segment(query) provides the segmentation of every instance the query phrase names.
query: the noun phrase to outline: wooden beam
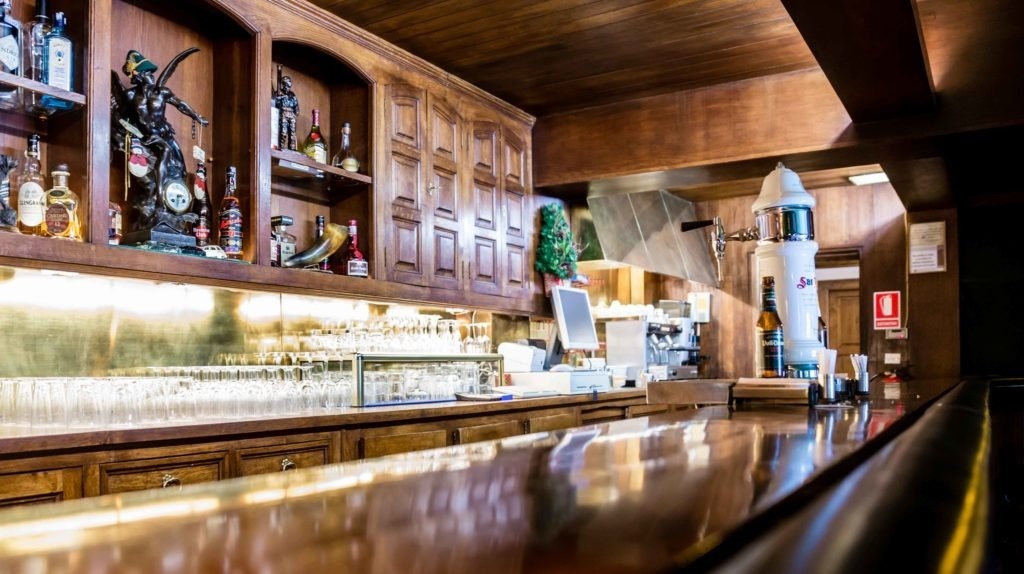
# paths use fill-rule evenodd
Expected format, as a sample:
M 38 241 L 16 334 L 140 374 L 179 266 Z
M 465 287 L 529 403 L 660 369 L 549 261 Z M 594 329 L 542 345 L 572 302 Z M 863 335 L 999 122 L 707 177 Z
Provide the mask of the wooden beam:
M 861 123 L 932 112 L 936 106 L 929 66 L 922 42 L 915 0 L 836 0 L 825 2 L 818 0 L 781 0 L 852 119 Z

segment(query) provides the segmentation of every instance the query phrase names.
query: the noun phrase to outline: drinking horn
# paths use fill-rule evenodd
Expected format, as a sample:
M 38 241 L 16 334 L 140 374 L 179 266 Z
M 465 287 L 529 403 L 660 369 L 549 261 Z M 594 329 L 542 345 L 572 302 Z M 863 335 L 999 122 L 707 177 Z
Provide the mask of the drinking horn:
M 348 231 L 346 227 L 333 223 L 327 223 L 324 232 L 309 248 L 289 258 L 281 263 L 282 267 L 290 268 L 303 267 L 313 265 L 330 256 L 342 247 L 348 237 Z

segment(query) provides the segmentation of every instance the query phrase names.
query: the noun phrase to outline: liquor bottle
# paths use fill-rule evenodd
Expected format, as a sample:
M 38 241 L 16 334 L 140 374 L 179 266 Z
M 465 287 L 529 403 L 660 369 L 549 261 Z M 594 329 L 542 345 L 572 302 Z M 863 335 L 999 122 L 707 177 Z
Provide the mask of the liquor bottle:
M 296 254 L 296 248 L 297 238 L 286 230 L 288 226 L 293 225 L 293 219 L 289 216 L 280 215 L 272 217 L 271 222 L 273 228 L 271 248 L 271 266 L 279 266 Z
M 342 129 L 341 148 L 332 160 L 332 165 L 350 172 L 358 172 L 360 164 L 352 152 L 350 140 L 351 134 L 351 128 L 349 123 L 345 122 Z
M 109 201 L 108 208 L 109 227 L 108 234 L 108 244 L 113 245 L 119 245 L 122 238 L 122 231 L 123 227 L 122 218 L 122 209 L 120 205 L 113 201 Z
M 12 0 L 0 0 L 0 71 L 10 73 L 18 76 L 22 75 L 22 30 L 20 22 L 11 17 Z M 0 109 L 9 110 L 19 109 L 21 105 L 20 89 L 16 88 L 10 88 L 6 86 L 0 92 Z
M 314 241 L 320 238 L 324 234 L 326 221 L 324 216 L 320 215 L 315 216 Z M 317 263 L 317 268 L 323 271 L 330 271 L 330 265 L 327 257 Z
M 208 245 L 208 240 L 211 234 L 210 227 L 209 199 L 207 187 L 207 183 L 206 170 L 204 165 L 201 161 L 197 166 L 193 179 L 193 193 L 199 205 L 198 219 L 193 228 L 193 234 L 196 239 L 196 246 L 203 247 Z
M 235 166 L 228 166 L 226 173 L 225 191 L 219 215 L 219 244 L 229 259 L 242 259 L 243 221 L 241 207 L 236 195 L 237 179 L 237 174 Z
M 346 275 L 354 277 L 368 277 L 368 263 L 363 254 L 358 247 L 357 221 L 353 219 L 349 219 L 348 226 L 349 240 L 345 258 L 346 264 L 344 269 Z
M 69 91 L 74 89 L 73 81 L 74 47 L 72 41 L 65 35 L 66 25 L 66 18 L 64 12 L 57 12 L 54 17 L 52 27 L 44 39 L 44 56 L 43 82 L 49 86 Z M 41 106 L 46 112 L 52 112 L 56 110 L 67 110 L 73 107 L 72 102 L 49 95 L 44 95 L 40 98 Z
M 327 147 L 319 126 L 319 109 L 312 109 L 312 125 L 309 133 L 306 138 L 303 149 L 304 154 L 311 158 L 316 162 L 326 164 L 327 162 Z
M 70 175 L 67 164 L 58 164 L 55 170 L 51 172 L 53 185 L 46 195 L 46 207 L 44 220 L 45 236 L 78 241 L 82 241 L 81 225 L 78 212 L 79 196 L 67 186 Z
M 39 156 L 39 137 L 36 133 L 28 137 L 28 144 L 23 165 L 12 180 L 12 191 L 11 206 L 17 210 L 17 226 L 21 233 L 31 235 L 43 235 L 45 230 L 45 181 L 41 171 Z
M 756 323 L 760 348 L 759 357 L 760 377 L 776 378 L 785 376 L 783 325 L 777 311 L 774 277 L 765 275 L 762 279 L 761 288 L 761 312 Z

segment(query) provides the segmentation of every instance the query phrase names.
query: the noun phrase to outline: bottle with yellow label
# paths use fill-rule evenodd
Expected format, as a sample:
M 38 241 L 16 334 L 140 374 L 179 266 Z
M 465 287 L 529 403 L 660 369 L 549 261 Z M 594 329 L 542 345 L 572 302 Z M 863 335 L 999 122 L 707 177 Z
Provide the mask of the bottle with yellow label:
M 77 241 L 82 241 L 81 223 L 78 215 L 79 201 L 78 195 L 67 186 L 70 175 L 67 164 L 59 164 L 51 174 L 54 186 L 46 193 L 46 203 L 44 220 L 45 230 L 44 235 L 52 237 Z

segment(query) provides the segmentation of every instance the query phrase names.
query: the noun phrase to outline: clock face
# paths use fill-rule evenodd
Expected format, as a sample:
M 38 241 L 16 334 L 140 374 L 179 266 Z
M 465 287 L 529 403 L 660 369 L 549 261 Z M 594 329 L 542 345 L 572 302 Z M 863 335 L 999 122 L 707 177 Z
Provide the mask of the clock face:
M 191 205 L 192 201 L 192 196 L 187 187 L 183 182 L 176 180 L 168 183 L 164 186 L 163 193 L 163 200 L 166 207 L 171 211 L 177 214 L 185 213 Z

